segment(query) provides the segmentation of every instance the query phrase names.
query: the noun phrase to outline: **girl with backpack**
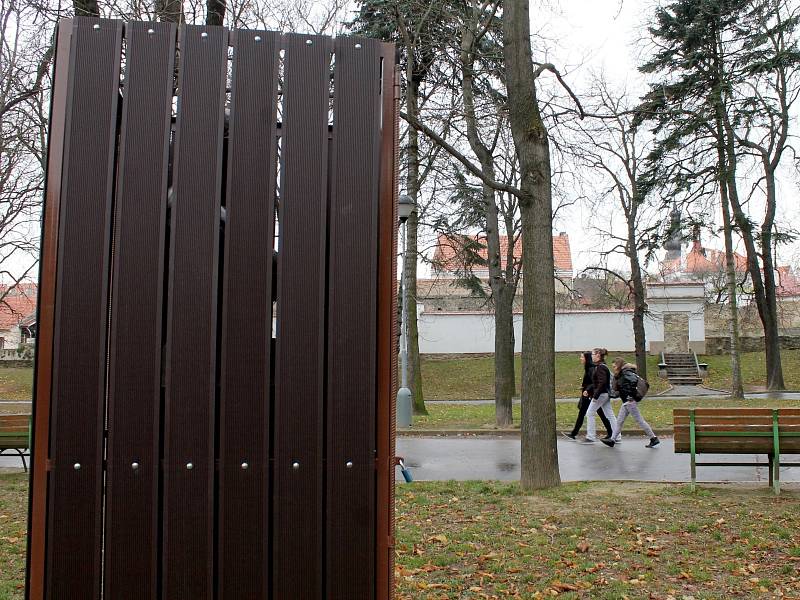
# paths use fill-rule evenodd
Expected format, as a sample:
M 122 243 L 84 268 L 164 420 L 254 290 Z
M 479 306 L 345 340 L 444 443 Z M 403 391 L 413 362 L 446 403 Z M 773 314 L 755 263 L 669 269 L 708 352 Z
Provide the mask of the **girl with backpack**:
M 583 378 L 581 386 L 581 395 L 578 401 L 578 415 L 574 427 L 570 433 L 563 433 L 564 436 L 575 441 L 582 426 L 592 398 L 592 379 L 595 367 L 592 360 L 592 352 L 583 352 L 580 357 L 584 370 Z M 600 410 L 599 415 L 607 431 L 607 435 L 611 437 L 612 431 L 612 425 L 605 413 Z
M 610 399 L 611 385 L 611 373 L 604 361 L 608 351 L 604 348 L 595 348 L 591 355 L 594 366 L 591 391 L 588 395 L 591 399 L 586 413 L 587 423 L 587 433 L 584 443 L 592 443 L 597 441 L 595 416 L 600 409 L 613 424 L 615 417 Z M 616 439 L 612 432 L 609 439 Z
M 650 426 L 640 413 L 638 404 L 643 398 L 648 386 L 644 380 L 638 376 L 636 365 L 628 363 L 622 358 L 616 358 L 612 364 L 618 391 L 623 403 L 618 416 L 611 436 L 601 439 L 601 442 L 610 447 L 614 447 L 616 437 L 620 432 L 628 415 L 632 415 L 645 433 L 649 438 L 649 443 L 645 446 L 652 449 L 661 443 Z

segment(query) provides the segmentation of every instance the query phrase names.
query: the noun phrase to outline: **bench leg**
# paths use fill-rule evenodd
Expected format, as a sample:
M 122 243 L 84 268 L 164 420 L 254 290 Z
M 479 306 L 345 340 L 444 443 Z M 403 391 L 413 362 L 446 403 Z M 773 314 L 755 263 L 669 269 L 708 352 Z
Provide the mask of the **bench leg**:
M 771 474 L 771 484 L 776 495 L 780 495 L 780 459 L 779 455 L 772 457 Z
M 23 464 L 24 472 L 28 473 L 27 472 L 28 470 L 25 458 L 25 455 L 23 451 L 19 450 L 18 451 Z
M 690 461 L 690 467 L 691 481 L 690 488 L 691 492 L 695 492 L 696 488 L 696 438 L 695 417 L 695 413 L 694 409 L 690 409 L 690 452 L 691 456 Z
M 773 488 L 774 482 L 774 475 L 773 471 L 774 459 L 774 454 L 767 454 L 768 462 L 768 466 L 769 486 Z

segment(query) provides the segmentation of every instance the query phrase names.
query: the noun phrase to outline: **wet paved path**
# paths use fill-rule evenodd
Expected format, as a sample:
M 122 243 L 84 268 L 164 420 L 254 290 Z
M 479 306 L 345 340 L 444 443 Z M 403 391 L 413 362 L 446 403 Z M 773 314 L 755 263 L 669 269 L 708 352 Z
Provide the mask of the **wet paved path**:
M 415 480 L 517 480 L 520 474 L 520 440 L 509 438 L 397 438 L 397 454 L 404 457 L 406 466 L 410 468 Z M 662 438 L 660 446 L 654 449 L 645 448 L 646 438 L 631 435 L 625 437 L 623 443 L 612 449 L 599 443 L 587 444 L 559 439 L 558 447 L 561 476 L 563 481 L 614 480 L 655 481 L 690 481 L 689 454 L 674 454 L 672 437 Z M 698 481 L 737 481 L 741 482 L 768 481 L 767 467 L 698 467 Z M 766 462 L 766 456 L 744 455 L 699 455 L 698 461 L 731 462 Z M 781 480 L 786 483 L 800 483 L 800 467 L 782 467 Z M 800 462 L 800 455 L 786 455 L 786 462 Z
M 727 399 L 726 392 L 702 388 L 702 393 L 695 394 L 687 392 L 686 388 L 697 386 L 681 386 L 681 389 L 674 388 L 665 392 L 661 395 L 646 396 L 648 400 L 685 400 L 689 398 L 696 398 L 700 400 L 715 399 Z M 751 392 L 745 394 L 747 399 L 761 399 L 765 398 L 789 400 L 800 400 L 800 392 L 792 391 L 788 392 Z M 495 404 L 494 399 L 479 399 L 477 400 L 426 400 L 425 403 L 434 405 L 445 404 Z M 555 398 L 556 403 L 575 403 L 578 396 L 574 398 Z M 520 404 L 520 398 L 513 398 L 513 404 Z

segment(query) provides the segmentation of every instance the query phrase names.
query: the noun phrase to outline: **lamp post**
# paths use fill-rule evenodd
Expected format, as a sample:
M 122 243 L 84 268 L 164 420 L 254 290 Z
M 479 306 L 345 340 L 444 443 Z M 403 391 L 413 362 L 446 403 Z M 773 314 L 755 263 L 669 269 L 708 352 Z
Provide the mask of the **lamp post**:
M 401 301 L 402 305 L 400 341 L 401 375 L 401 386 L 397 393 L 396 403 L 397 417 L 397 426 L 401 428 L 411 427 L 412 417 L 412 395 L 408 385 L 407 325 L 408 321 L 407 306 L 406 257 L 406 240 L 407 220 L 415 209 L 415 204 L 411 197 L 404 194 L 398 198 L 398 214 L 400 222 L 403 226 L 402 235 L 402 247 L 401 258 L 402 262 L 401 275 Z

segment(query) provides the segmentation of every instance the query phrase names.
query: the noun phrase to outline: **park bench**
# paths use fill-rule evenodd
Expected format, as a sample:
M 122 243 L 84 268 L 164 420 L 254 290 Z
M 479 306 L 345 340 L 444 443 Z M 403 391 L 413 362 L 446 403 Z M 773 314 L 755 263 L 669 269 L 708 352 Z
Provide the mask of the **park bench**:
M 781 462 L 781 455 L 800 453 L 800 408 L 685 408 L 673 410 L 675 453 L 691 453 L 691 485 L 693 490 L 696 482 L 696 466 L 767 466 L 769 471 L 769 483 L 777 494 L 780 490 L 780 466 L 800 466 L 800 463 Z M 766 454 L 768 463 L 716 462 L 696 462 L 696 455 L 700 453 L 721 454 Z
M 30 456 L 31 420 L 31 416 L 26 414 L 0 414 L 0 456 L 7 451 L 15 451 L 21 458 L 24 470 L 27 471 L 26 456 Z

